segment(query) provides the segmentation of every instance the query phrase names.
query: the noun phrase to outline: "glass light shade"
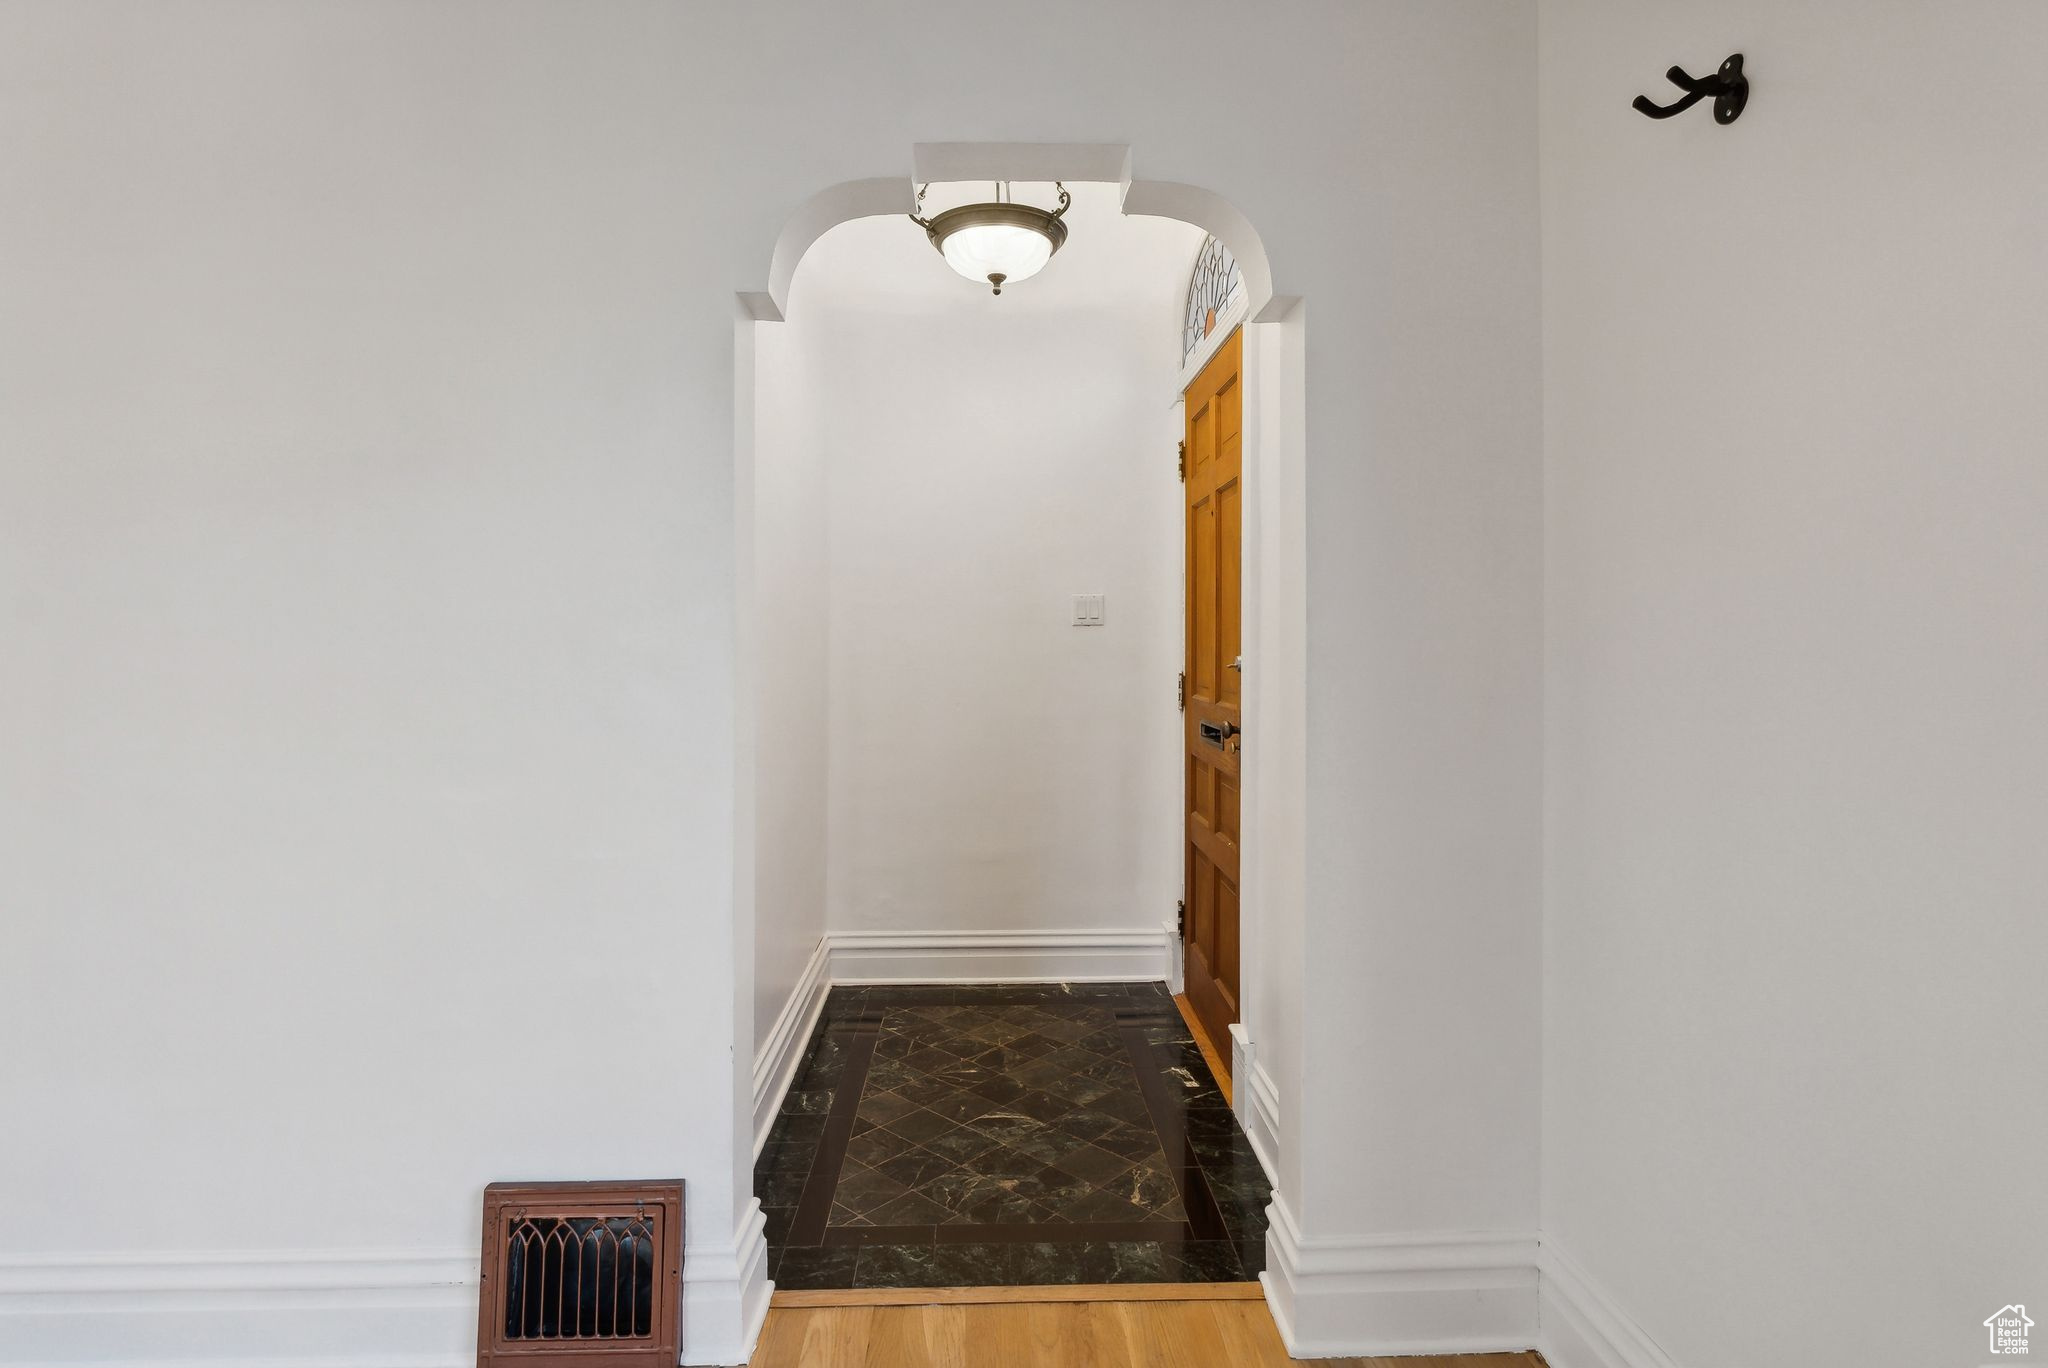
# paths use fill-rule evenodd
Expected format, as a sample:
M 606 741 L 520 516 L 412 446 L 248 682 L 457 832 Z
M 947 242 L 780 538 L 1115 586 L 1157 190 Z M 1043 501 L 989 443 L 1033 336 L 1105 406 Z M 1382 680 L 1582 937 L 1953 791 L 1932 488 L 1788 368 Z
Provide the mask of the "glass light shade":
M 985 203 L 962 206 L 942 213 L 927 224 L 928 237 L 954 271 L 971 281 L 990 283 L 998 295 L 1003 285 L 1027 279 L 1040 271 L 1065 240 L 1068 232 L 1058 213 L 1011 203 Z
M 1027 279 L 1045 267 L 1053 252 L 1052 242 L 1042 233 L 1031 228 L 1006 224 L 985 224 L 961 228 L 947 237 L 940 249 L 948 264 L 960 275 L 979 284 L 1000 275 L 1006 285 Z

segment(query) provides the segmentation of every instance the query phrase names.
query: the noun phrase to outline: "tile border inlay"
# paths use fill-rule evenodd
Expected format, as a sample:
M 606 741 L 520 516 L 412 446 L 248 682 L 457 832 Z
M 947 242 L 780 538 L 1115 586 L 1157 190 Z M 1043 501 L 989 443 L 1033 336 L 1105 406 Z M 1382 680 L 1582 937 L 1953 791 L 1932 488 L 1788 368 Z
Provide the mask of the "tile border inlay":
M 755 1171 L 770 1225 L 772 1278 L 789 1290 L 1100 1283 L 1134 1286 L 1186 1283 L 1221 1285 L 1256 1276 L 1264 1265 L 1265 1205 L 1271 1190 L 1180 1013 L 1161 983 L 1053 985 L 894 985 L 832 989 Z M 1075 1132 L 1101 1167 L 1076 1168 L 1053 1152 L 1057 1166 L 1036 1177 L 1056 1184 L 1010 1206 L 971 1213 L 941 1192 L 945 1177 L 909 1161 L 950 1155 L 940 1135 L 896 1128 L 887 1109 L 916 1101 L 972 1130 L 974 1113 L 945 1106 L 944 1082 L 978 1095 L 1023 1110 L 1006 1125 L 1037 1116 L 1056 1129 L 1059 1102 L 1098 1127 L 1120 1117 L 1122 1144 L 1088 1130 Z M 1037 1060 L 1062 1046 L 1076 1057 L 1078 1091 L 1047 1078 Z M 990 1008 L 995 1031 L 975 1024 L 946 1033 L 956 1014 L 933 1009 Z M 1021 1057 L 1001 1032 L 1001 1008 L 1040 1008 L 1022 1015 Z M 1001 1095 L 957 1080 L 976 1065 L 1010 1081 Z M 1113 1193 L 1117 1159 L 1144 1175 L 1134 1192 Z M 903 1160 L 878 1161 L 876 1139 L 903 1147 Z M 959 1046 L 993 1040 L 993 1060 L 978 1059 Z M 894 1091 L 905 1077 L 935 1089 L 932 1095 Z M 1019 1139 L 1007 1159 L 1047 1153 Z M 950 1073 L 941 1050 L 973 1063 Z M 912 1105 L 906 1116 L 930 1125 L 935 1119 Z M 1100 1072 L 1113 1059 L 1130 1071 Z M 974 1170 L 968 1156 L 951 1173 Z
M 880 1030 L 882 1013 L 864 1013 L 847 1023 L 834 1023 L 828 1032 L 843 1036 L 846 1052 L 845 1071 L 837 1087 L 813 1163 L 797 1206 L 797 1214 L 787 1240 L 792 1245 L 818 1245 L 824 1242 L 833 1201 Z
M 1144 1027 L 1165 1018 L 1180 1021 L 1177 1009 L 1168 1000 L 1164 1012 L 1135 1010 L 1114 1012 L 1120 1034 L 1133 1063 L 1139 1085 L 1186 1212 L 1187 1239 L 1208 1240 L 1227 1238 L 1222 1217 L 1196 1156 L 1189 1144 L 1184 1114 L 1166 1091 L 1163 1077 L 1151 1065 L 1157 1063 L 1157 1047 L 1143 1035 Z

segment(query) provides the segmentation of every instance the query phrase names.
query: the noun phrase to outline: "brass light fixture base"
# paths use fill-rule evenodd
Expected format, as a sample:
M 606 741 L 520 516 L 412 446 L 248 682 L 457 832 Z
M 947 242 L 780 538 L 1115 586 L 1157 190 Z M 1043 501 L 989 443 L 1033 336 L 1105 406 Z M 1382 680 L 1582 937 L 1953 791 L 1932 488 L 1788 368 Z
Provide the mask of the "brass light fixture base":
M 1068 231 L 1063 219 L 1073 199 L 1063 185 L 1055 183 L 1060 200 L 1057 209 L 1049 210 L 1002 200 L 957 206 L 928 219 L 914 213 L 908 216 L 925 230 L 932 246 L 944 256 L 946 241 L 960 231 L 977 227 L 1000 226 L 1022 228 L 1042 236 L 1050 245 L 1048 259 L 1066 243 Z M 1003 272 L 989 274 L 993 294 L 999 295 L 1008 276 Z

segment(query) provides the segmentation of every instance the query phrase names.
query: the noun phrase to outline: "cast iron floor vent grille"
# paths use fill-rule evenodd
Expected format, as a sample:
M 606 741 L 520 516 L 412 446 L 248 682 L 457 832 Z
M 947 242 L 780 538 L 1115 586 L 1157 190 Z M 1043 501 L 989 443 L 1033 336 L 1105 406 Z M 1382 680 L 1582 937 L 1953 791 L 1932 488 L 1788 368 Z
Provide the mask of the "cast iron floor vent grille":
M 534 1368 L 660 1365 L 671 1368 L 679 1356 L 682 1183 L 631 1183 L 491 1184 L 485 1193 L 478 1351 L 479 1368 L 497 1364 Z
M 654 1273 L 652 1225 L 642 1216 L 630 1218 L 590 1218 L 528 1217 L 514 1225 L 509 1234 L 504 1287 L 506 1306 L 505 1335 L 508 1340 L 639 1338 L 651 1334 Z

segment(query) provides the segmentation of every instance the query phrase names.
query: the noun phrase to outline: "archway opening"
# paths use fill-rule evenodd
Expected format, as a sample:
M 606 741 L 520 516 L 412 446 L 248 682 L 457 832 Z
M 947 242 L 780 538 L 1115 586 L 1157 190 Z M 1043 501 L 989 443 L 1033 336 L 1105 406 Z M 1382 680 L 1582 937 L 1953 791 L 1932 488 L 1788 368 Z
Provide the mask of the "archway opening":
M 1284 1169 L 1257 1081 L 1259 1037 L 1288 1038 L 1267 893 L 1283 886 L 1288 835 L 1258 815 L 1276 788 L 1281 817 L 1299 813 L 1298 621 L 1298 431 L 1299 319 L 1273 305 L 1269 269 L 1249 225 L 1205 191 L 1075 177 L 1074 240 L 1040 276 L 997 299 L 950 274 L 910 222 L 911 182 L 859 181 L 823 193 L 793 219 L 740 326 L 741 936 L 754 949 L 740 1010 L 757 1048 L 746 1078 L 771 1271 L 785 1287 L 1070 1281 L 1076 1258 L 1140 1280 L 1242 1279 L 1263 1269 L 1264 1197 Z M 1245 731 L 1277 742 L 1244 765 L 1243 1024 L 1219 1045 L 1238 1088 L 1218 1106 L 1197 1045 L 1156 998 L 1179 985 L 1184 730 L 1170 682 L 1185 652 L 1184 512 L 1171 454 L 1185 426 L 1175 400 L 1213 348 L 1242 327 L 1243 350 Z M 1216 229 L 1246 246 L 1238 283 L 1192 357 L 1183 348 L 1189 276 Z M 998 1246 L 1063 1245 L 1056 1276 L 1038 1278 Z M 997 1226 L 1066 1224 L 1050 1241 Z M 1190 1111 L 1160 1089 L 1176 1086 L 1211 1105 Z

